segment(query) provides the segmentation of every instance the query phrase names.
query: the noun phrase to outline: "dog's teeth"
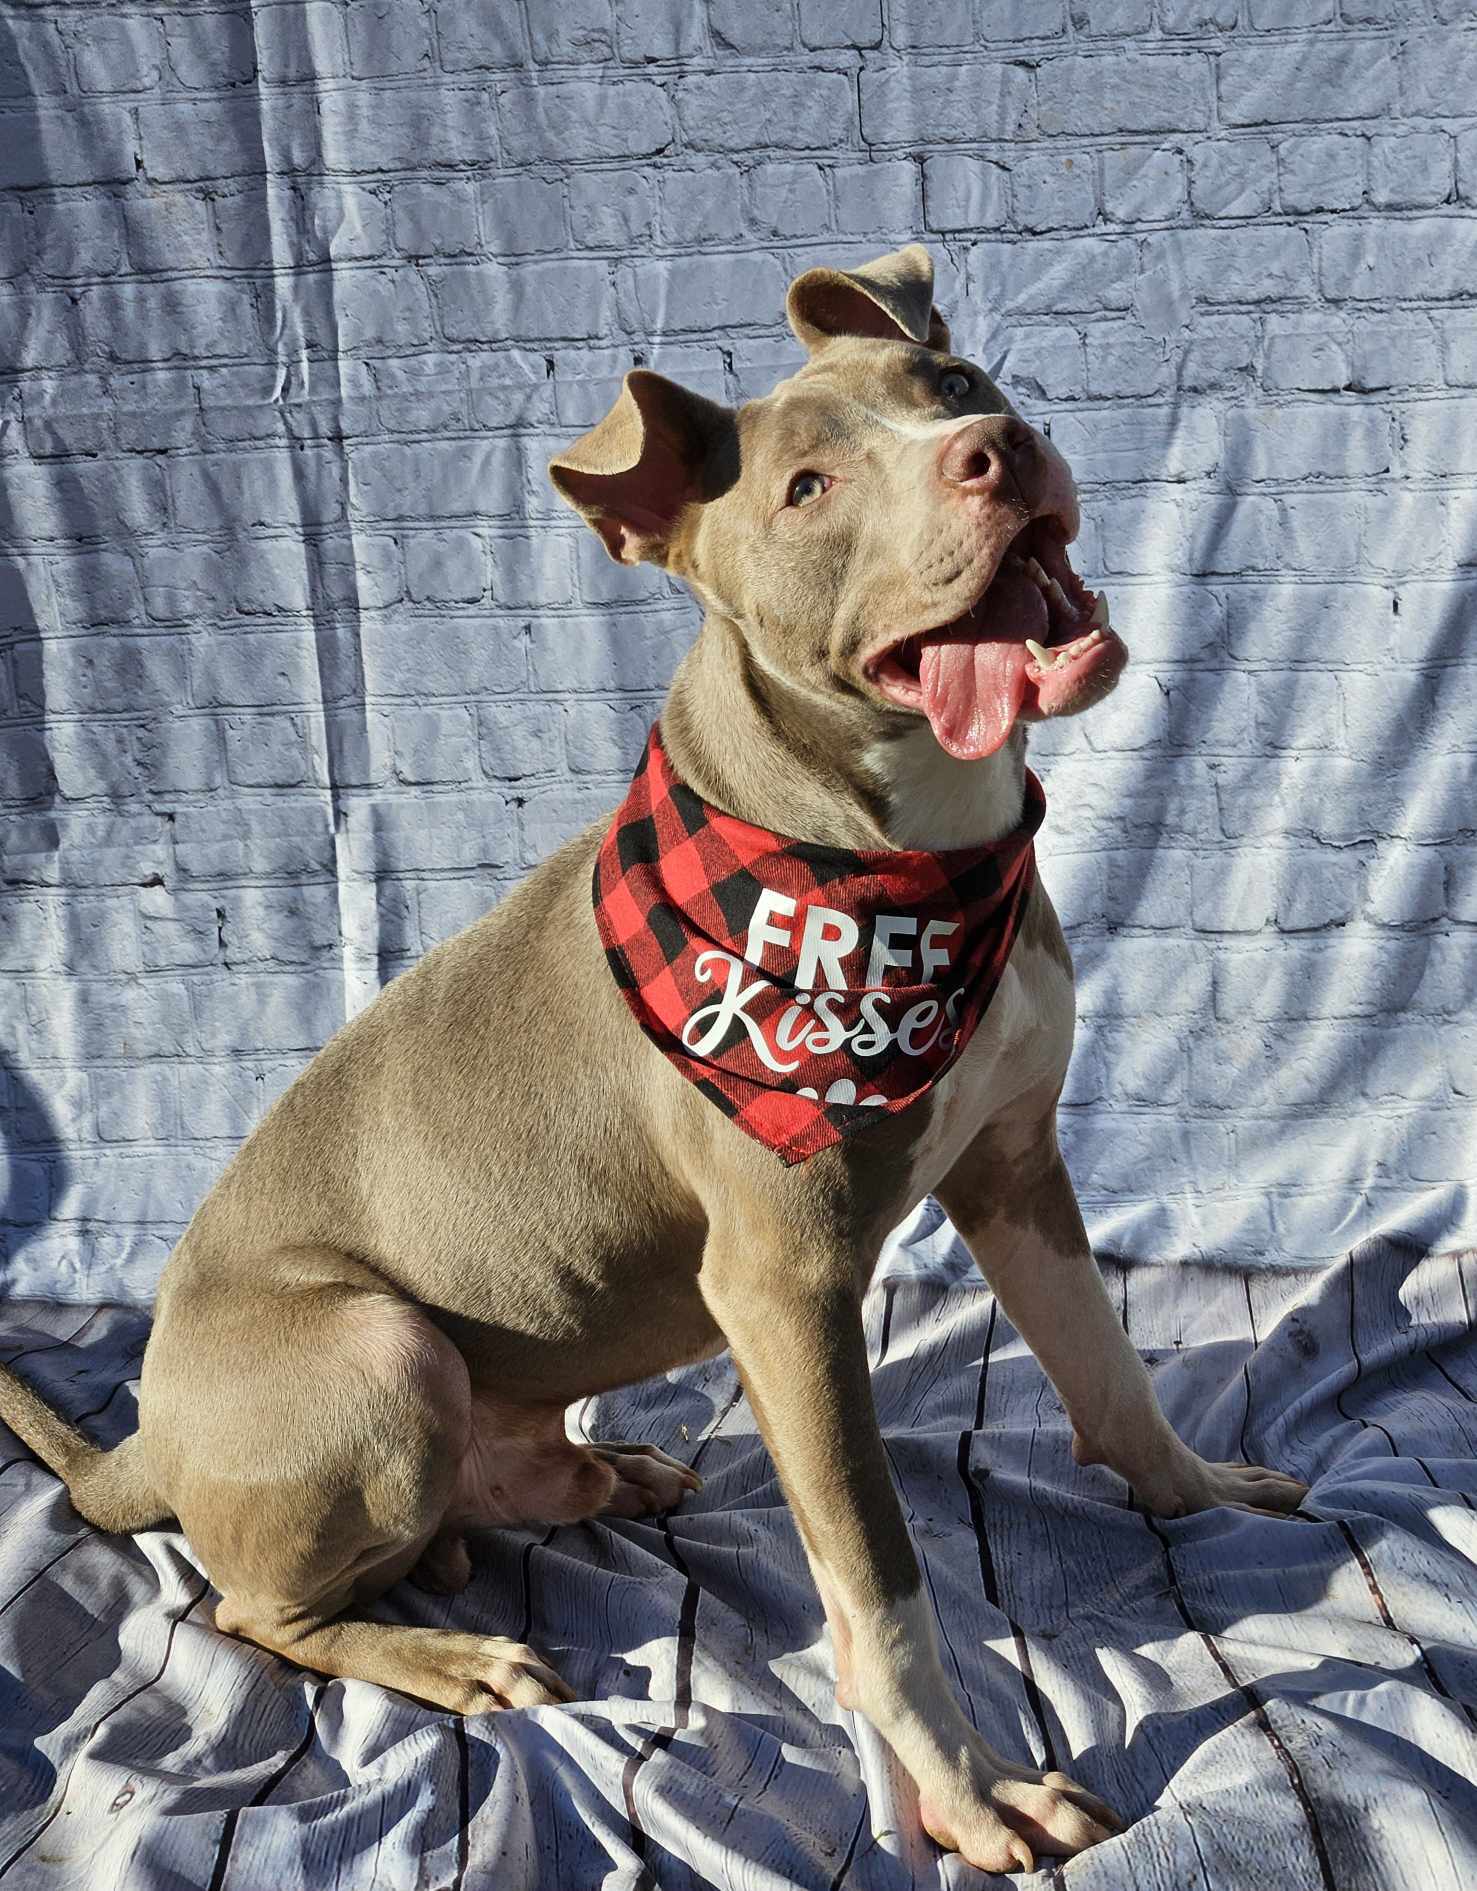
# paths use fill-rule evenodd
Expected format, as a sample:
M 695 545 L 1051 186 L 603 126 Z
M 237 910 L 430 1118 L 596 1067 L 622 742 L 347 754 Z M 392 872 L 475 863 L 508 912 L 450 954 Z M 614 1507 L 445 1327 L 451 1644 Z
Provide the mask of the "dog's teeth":
M 1090 621 L 1094 627 L 1107 627 L 1109 623 L 1109 608 L 1106 594 L 1098 591 L 1094 596 L 1094 606 Z
M 1024 645 L 1040 669 L 1047 670 L 1056 667 L 1057 659 L 1054 653 L 1046 649 L 1035 639 L 1027 638 Z

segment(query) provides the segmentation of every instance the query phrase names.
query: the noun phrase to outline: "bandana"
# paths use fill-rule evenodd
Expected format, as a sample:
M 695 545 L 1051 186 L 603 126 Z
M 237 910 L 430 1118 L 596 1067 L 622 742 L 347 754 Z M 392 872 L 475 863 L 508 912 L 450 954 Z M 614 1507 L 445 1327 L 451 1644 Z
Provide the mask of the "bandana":
M 642 1030 L 679 1071 L 746 1133 L 794 1164 L 921 1097 L 959 1057 L 997 989 L 1035 880 L 1034 836 L 1046 811 L 1042 785 L 1028 769 L 1022 825 L 995 843 L 958 850 L 853 852 L 792 839 L 737 819 L 704 802 L 674 774 L 654 725 L 636 775 L 598 854 L 593 885 L 596 924 L 615 980 Z

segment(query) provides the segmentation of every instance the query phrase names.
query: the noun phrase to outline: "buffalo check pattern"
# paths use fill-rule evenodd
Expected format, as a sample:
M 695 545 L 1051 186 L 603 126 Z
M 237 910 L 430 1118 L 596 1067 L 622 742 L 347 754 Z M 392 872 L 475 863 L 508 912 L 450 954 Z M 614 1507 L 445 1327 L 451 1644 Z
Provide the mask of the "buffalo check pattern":
M 961 1054 L 999 985 L 1036 876 L 1034 838 L 1046 811 L 1041 783 L 1028 769 L 1022 822 L 997 843 L 960 850 L 855 852 L 796 840 L 742 821 L 703 801 L 675 775 L 655 724 L 631 786 L 599 849 L 593 883 L 595 917 L 612 975 L 645 1035 L 735 1126 L 793 1164 L 919 1099 Z M 829 961 L 844 977 L 815 983 L 813 955 L 803 984 L 801 943 L 811 911 L 822 936 L 836 940 L 837 914 L 857 923 L 854 948 Z M 893 949 L 904 962 L 873 964 L 874 928 L 885 917 L 885 936 L 911 939 L 914 951 Z M 752 946 L 749 931 L 766 892 L 784 915 Z M 924 977 L 917 942 L 939 941 Z

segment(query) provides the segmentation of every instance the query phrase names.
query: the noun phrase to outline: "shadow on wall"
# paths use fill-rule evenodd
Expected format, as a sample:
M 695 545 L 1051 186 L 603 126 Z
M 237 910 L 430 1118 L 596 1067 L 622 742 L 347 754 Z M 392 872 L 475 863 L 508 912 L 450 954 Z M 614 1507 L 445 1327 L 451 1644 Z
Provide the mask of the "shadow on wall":
M 59 789 L 46 742 L 46 696 L 37 617 L 25 572 L 16 562 L 0 562 L 0 649 L 12 650 L 20 715 L 0 745 L 0 799 L 7 811 L 4 825 L 12 843 L 0 849 L 0 1114 L 5 1161 L 0 1183 L 0 1272 L 33 1234 L 48 1223 L 52 1199 L 65 1188 L 71 1174 L 64 1146 L 68 1129 L 51 1105 L 59 1086 L 26 1067 L 29 1039 L 26 996 L 20 974 L 44 967 L 52 949 L 46 905 L 32 896 L 27 858 L 55 853 L 59 834 L 53 817 Z M 10 527 L 9 509 L 0 488 L 0 531 Z M 18 806 L 25 811 L 19 820 L 10 811 Z

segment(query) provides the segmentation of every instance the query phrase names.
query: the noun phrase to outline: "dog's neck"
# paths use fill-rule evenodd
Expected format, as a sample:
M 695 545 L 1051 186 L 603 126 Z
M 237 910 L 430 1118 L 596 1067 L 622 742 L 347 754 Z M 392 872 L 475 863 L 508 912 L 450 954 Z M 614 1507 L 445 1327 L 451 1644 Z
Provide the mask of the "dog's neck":
M 1003 748 L 982 761 L 960 762 L 941 749 L 925 721 L 899 716 L 885 729 L 865 707 L 792 683 L 762 664 L 734 621 L 711 609 L 696 640 L 679 665 L 660 718 L 664 745 L 678 775 L 703 799 L 745 821 L 794 838 L 855 850 L 960 848 L 990 843 L 1020 824 L 1024 797 L 1025 737 L 1019 725 Z

